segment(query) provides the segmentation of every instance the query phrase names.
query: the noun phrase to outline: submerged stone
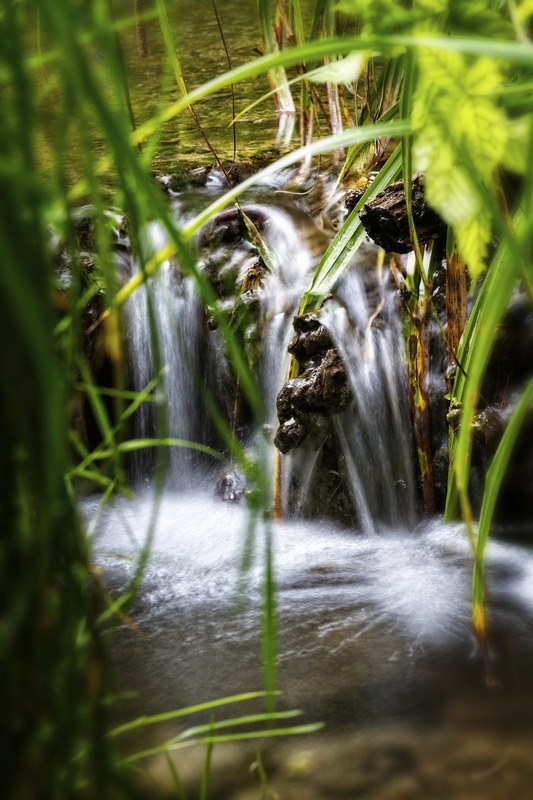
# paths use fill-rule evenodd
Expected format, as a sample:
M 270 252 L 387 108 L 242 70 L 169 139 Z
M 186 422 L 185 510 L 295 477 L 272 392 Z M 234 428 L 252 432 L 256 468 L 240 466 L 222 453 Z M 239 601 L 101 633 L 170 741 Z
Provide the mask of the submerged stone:
M 240 473 L 234 470 L 228 470 L 220 476 L 216 483 L 215 492 L 218 497 L 227 502 L 239 502 L 243 497 L 246 487 L 246 481 L 244 476 Z

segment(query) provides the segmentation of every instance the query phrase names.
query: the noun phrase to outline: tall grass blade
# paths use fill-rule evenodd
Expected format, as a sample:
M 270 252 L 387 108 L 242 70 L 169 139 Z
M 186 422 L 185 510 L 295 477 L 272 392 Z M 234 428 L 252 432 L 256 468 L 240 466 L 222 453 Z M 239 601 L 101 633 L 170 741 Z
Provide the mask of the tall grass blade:
M 214 743 L 212 739 L 209 738 L 206 743 L 206 750 L 202 774 L 200 792 L 200 800 L 208 800 L 208 791 L 211 761 L 213 751 Z M 207 729 L 208 737 L 213 736 L 214 726 L 214 717 L 211 717 L 211 721 Z
M 278 111 L 282 114 L 295 114 L 295 107 L 283 65 L 271 67 L 268 71 L 268 77 L 271 87 L 275 93 L 276 104 Z M 279 50 L 274 31 L 272 21 L 271 5 L 270 0 L 258 0 L 258 7 L 259 15 L 263 37 L 267 54 L 277 54 Z
M 473 586 L 473 622 L 478 636 L 482 639 L 486 639 L 485 599 L 484 558 L 486 545 L 501 485 L 505 476 L 508 464 L 525 419 L 533 404 L 533 379 L 527 384 L 511 417 L 486 475 L 484 492 L 476 539 Z
M 362 196 L 331 243 L 317 266 L 310 285 L 303 296 L 299 313 L 302 314 L 319 308 L 348 265 L 351 259 L 365 238 L 366 234 L 359 218 L 359 213 L 365 204 L 371 200 L 381 191 L 392 183 L 399 175 L 401 168 L 401 151 L 398 147 L 387 161 L 373 181 L 369 184 Z M 407 131 L 408 127 L 404 126 L 403 130 Z
M 457 438 L 450 429 L 450 466 L 445 514 L 445 519 L 452 520 L 457 514 L 459 501 L 468 521 L 471 526 L 472 518 L 468 496 L 468 485 L 471 457 L 471 424 L 477 405 L 482 379 L 492 351 L 498 326 L 505 312 L 514 286 L 520 274 L 522 260 L 514 254 L 517 245 L 509 241 L 502 241 L 488 271 L 465 330 L 457 358 L 464 369 L 457 371 L 453 389 L 452 402 L 460 408 L 462 418 Z M 516 236 L 521 237 L 524 226 L 523 215 L 518 214 L 515 219 Z
M 271 524 L 267 524 L 266 538 L 264 596 L 263 601 L 262 642 L 264 684 L 266 692 L 265 699 L 265 705 L 267 712 L 275 712 L 275 692 L 277 685 L 278 626 L 277 616 L 273 558 L 273 548 Z
M 265 697 L 268 692 L 262 691 L 247 692 L 197 704 L 169 712 L 164 712 L 156 715 L 144 716 L 139 717 L 132 721 L 121 725 L 109 731 L 108 736 L 113 737 L 121 735 L 143 727 L 161 723 L 166 723 L 172 720 L 204 711 L 235 703 L 243 702 L 248 700 L 261 699 Z
M 167 751 L 165 751 L 164 755 L 171 777 L 177 800 L 187 800 L 187 796 L 180 778 L 179 773 L 174 762 Z

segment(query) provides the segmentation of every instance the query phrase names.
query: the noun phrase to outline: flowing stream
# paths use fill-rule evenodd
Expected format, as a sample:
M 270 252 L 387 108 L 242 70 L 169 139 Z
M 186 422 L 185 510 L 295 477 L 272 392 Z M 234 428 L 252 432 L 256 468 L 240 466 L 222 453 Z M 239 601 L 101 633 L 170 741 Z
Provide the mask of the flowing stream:
M 93 522 L 93 553 L 107 589 L 116 597 L 128 587 L 147 539 L 150 555 L 141 588 L 129 613 L 130 626 L 122 626 L 114 636 L 113 655 L 120 690 L 138 693 L 123 706 L 123 717 L 162 712 L 262 687 L 260 634 L 266 539 L 272 534 L 279 623 L 279 707 L 303 709 L 302 720 L 326 722 L 318 750 L 311 739 L 272 750 L 274 782 L 282 797 L 329 800 L 334 797 L 431 798 L 508 797 L 525 783 L 530 761 L 525 755 L 518 768 L 510 753 L 531 751 L 530 731 L 533 720 L 533 552 L 524 544 L 502 540 L 490 543 L 487 563 L 490 687 L 487 682 L 485 658 L 473 636 L 470 622 L 472 557 L 463 527 L 434 520 L 416 520 L 414 477 L 400 323 L 383 280 L 374 280 L 381 321 L 374 325 L 360 262 L 347 274 L 323 320 L 344 361 L 353 396 L 352 404 L 333 421 L 355 512 L 353 527 L 341 526 L 324 517 L 300 520 L 301 495 L 317 490 L 312 481 L 318 452 L 309 444 L 285 461 L 286 480 L 299 486 L 291 517 L 279 523 L 251 523 L 245 502 L 228 504 L 214 495 L 220 467 L 186 448 L 172 448 L 167 483 L 162 499 L 157 497 L 150 482 L 155 460 L 145 455 L 134 463 L 135 499 L 119 499 L 101 511 L 95 501 L 86 501 L 84 512 Z M 210 331 L 190 281 L 170 262 L 129 303 L 128 320 L 133 380 L 140 391 L 164 368 L 160 390 L 166 394 L 166 435 L 218 447 L 219 443 L 202 400 L 202 383 L 223 405 L 228 372 L 218 331 Z M 250 198 L 275 266 L 256 310 L 262 345 L 256 372 L 267 413 L 263 432 L 242 425 L 242 444 L 253 452 L 258 440 L 271 442 L 275 423 L 275 398 L 287 374 L 291 322 L 316 260 L 304 234 L 302 209 L 271 208 L 258 198 Z M 214 767 L 214 797 L 237 797 L 248 779 L 246 766 L 233 780 L 240 756 L 233 763 Z M 369 784 L 360 783 L 367 767 L 349 767 L 375 741 L 374 758 L 391 758 L 390 740 L 403 749 L 399 768 L 377 767 Z M 486 747 L 458 770 L 459 784 L 450 785 L 446 766 L 474 740 Z M 253 256 L 245 239 L 227 252 L 222 260 L 245 275 Z M 154 409 L 147 405 L 137 417 L 137 436 L 160 434 Z M 165 242 L 156 223 L 146 234 L 146 246 L 154 251 Z M 336 746 L 328 764 L 336 764 L 336 778 L 325 780 L 329 767 L 320 767 L 324 748 Z M 434 759 L 434 778 L 423 778 L 420 763 Z M 175 214 L 187 213 L 178 199 Z M 251 564 L 243 570 L 245 552 Z

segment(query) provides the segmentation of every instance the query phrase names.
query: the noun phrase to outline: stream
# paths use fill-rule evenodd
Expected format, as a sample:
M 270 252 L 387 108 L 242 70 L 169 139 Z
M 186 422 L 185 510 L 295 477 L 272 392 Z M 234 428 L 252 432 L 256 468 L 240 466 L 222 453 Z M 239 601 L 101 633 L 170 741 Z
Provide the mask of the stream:
M 83 511 L 93 531 L 93 557 L 106 590 L 115 598 L 127 589 L 148 536 L 151 556 L 126 623 L 112 633 L 112 656 L 119 692 L 124 694 L 118 715 L 121 722 L 263 688 L 260 639 L 266 541 L 272 535 L 279 630 L 279 710 L 301 709 L 295 723 L 324 723 L 318 734 L 260 741 L 270 795 L 259 784 L 255 742 L 215 746 L 208 796 L 222 800 L 275 797 L 293 800 L 436 798 L 529 798 L 533 781 L 533 640 L 533 550 L 509 531 L 490 542 L 487 560 L 489 651 L 482 654 L 471 628 L 472 555 L 463 525 L 418 518 L 401 333 L 393 296 L 375 263 L 375 252 L 367 247 L 355 260 L 325 312 L 324 327 L 342 355 L 352 400 L 340 414 L 326 414 L 318 428 L 338 445 L 337 468 L 321 460 L 325 434 L 284 457 L 284 521 L 251 523 L 245 500 L 225 503 L 219 496 L 221 465 L 185 448 L 172 448 L 165 492 L 157 498 L 154 487 L 155 458 L 145 452 L 131 464 L 135 497 L 118 499 L 101 510 L 96 499 L 84 500 Z M 126 310 L 134 386 L 140 391 L 154 375 L 149 306 L 156 322 L 161 362 L 169 370 L 161 386 L 167 410 L 168 435 L 221 447 L 198 392 L 198 377 L 227 412 L 235 397 L 218 331 L 210 326 L 189 282 L 170 261 L 147 286 L 133 295 Z M 272 469 L 276 396 L 286 378 L 293 317 L 317 259 L 309 240 L 324 235 L 304 202 L 273 206 L 265 195 L 279 190 L 273 185 L 246 196 L 243 207 L 257 220 L 275 266 L 253 303 L 252 324 L 263 345 L 257 366 L 259 388 L 267 403 L 267 418 L 260 432 L 244 416 L 235 427 L 248 454 L 268 452 L 265 469 Z M 213 275 L 230 268 L 237 283 L 249 274 L 255 255 L 223 214 L 197 243 L 202 265 Z M 131 737 L 129 751 L 149 749 L 193 724 L 209 722 L 209 713 L 152 727 Z M 183 785 L 196 797 L 204 754 L 201 747 L 175 754 Z M 149 796 L 172 796 L 170 774 L 162 756 L 144 758 L 150 769 Z M 258 699 L 215 710 L 217 721 L 262 710 Z M 136 416 L 137 437 L 158 434 L 156 416 L 146 409 Z M 165 241 L 156 222 L 145 234 L 146 248 L 156 251 Z M 346 506 L 342 515 L 323 489 L 329 478 Z M 172 200 L 178 221 L 191 213 L 185 195 Z M 221 191 L 214 179 L 204 194 Z M 239 500 L 245 489 L 225 499 Z M 250 564 L 242 569 L 245 552 Z

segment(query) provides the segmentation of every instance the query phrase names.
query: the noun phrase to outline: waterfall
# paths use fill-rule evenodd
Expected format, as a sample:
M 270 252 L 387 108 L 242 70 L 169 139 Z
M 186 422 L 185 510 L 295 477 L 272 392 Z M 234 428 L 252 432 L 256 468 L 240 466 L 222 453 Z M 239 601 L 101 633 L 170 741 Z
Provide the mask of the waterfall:
M 318 230 L 309 216 L 294 206 L 277 207 L 263 203 L 249 203 L 242 207 L 256 225 L 268 253 L 266 269 L 252 290 L 248 290 L 246 278 L 257 266 L 257 252 L 239 230 L 237 212 L 224 212 L 215 218 L 198 243 L 200 263 L 214 281 L 233 275 L 234 287 L 221 301 L 230 314 L 237 301 L 249 302 L 247 324 L 261 344 L 254 368 L 265 410 L 264 429 L 258 433 L 241 414 L 236 425 L 233 416 L 241 404 L 239 390 L 225 356 L 223 339 L 218 330 L 211 330 L 191 278 L 184 277 L 173 259 L 164 263 L 158 273 L 131 296 L 126 309 L 133 385 L 140 392 L 160 373 L 156 397 L 165 398 L 160 408 L 166 409 L 166 426 L 158 427 L 155 404 L 143 403 L 136 417 L 135 437 L 142 438 L 166 436 L 223 448 L 205 409 L 199 385 L 216 401 L 229 427 L 234 427 L 244 447 L 258 448 L 257 434 L 272 441 L 276 428 L 276 398 L 285 381 L 290 361 L 287 349 L 293 334 L 292 324 L 317 259 L 311 243 Z M 392 298 L 374 269 L 354 264 L 335 291 L 335 302 L 326 303 L 321 318 L 342 358 L 354 400 L 344 413 L 329 415 L 342 461 L 342 469 L 360 529 L 371 532 L 376 522 L 410 524 L 414 517 L 415 497 L 402 327 Z M 321 458 L 309 443 L 298 454 L 285 458 L 284 505 L 298 515 L 305 510 L 306 497 L 314 492 Z M 182 447 L 170 447 L 167 486 L 187 491 L 206 475 L 206 462 L 195 451 Z M 148 258 L 168 243 L 164 229 L 154 221 L 143 234 Z M 141 451 L 134 461 L 134 479 L 138 485 L 149 479 L 156 463 L 149 451 Z M 271 470 L 273 466 L 274 446 L 269 447 Z
M 166 424 L 158 426 L 156 409 L 147 401 L 140 406 L 135 423 L 135 438 L 168 437 L 190 441 L 201 441 L 201 407 L 196 386 L 196 376 L 202 367 L 200 360 L 201 307 L 192 279 L 181 275 L 174 261 L 168 260 L 162 265 L 156 276 L 142 286 L 129 298 L 126 309 L 127 328 L 129 339 L 130 363 L 135 391 L 141 391 L 153 380 L 159 378 L 159 384 L 155 397 L 165 402 L 159 404 L 166 415 Z M 193 484 L 198 457 L 194 451 L 184 447 L 169 447 L 167 484 L 174 488 L 187 488 Z M 147 253 L 157 253 L 168 241 L 161 225 L 153 221 L 148 227 L 145 233 Z M 134 462 L 134 479 L 136 483 L 148 479 L 155 466 L 153 459 L 147 451 L 140 451 Z M 157 363 L 161 367 L 157 375 Z
M 338 443 L 342 453 L 350 490 L 361 528 L 369 533 L 377 522 L 396 525 L 401 524 L 409 525 L 414 522 L 416 492 L 414 482 L 413 453 L 404 344 L 400 319 L 395 306 L 395 295 L 389 291 L 378 269 L 369 273 L 368 268 L 349 270 L 336 290 L 337 303 L 326 305 L 322 320 L 343 360 L 354 400 L 346 410 L 333 419 Z

